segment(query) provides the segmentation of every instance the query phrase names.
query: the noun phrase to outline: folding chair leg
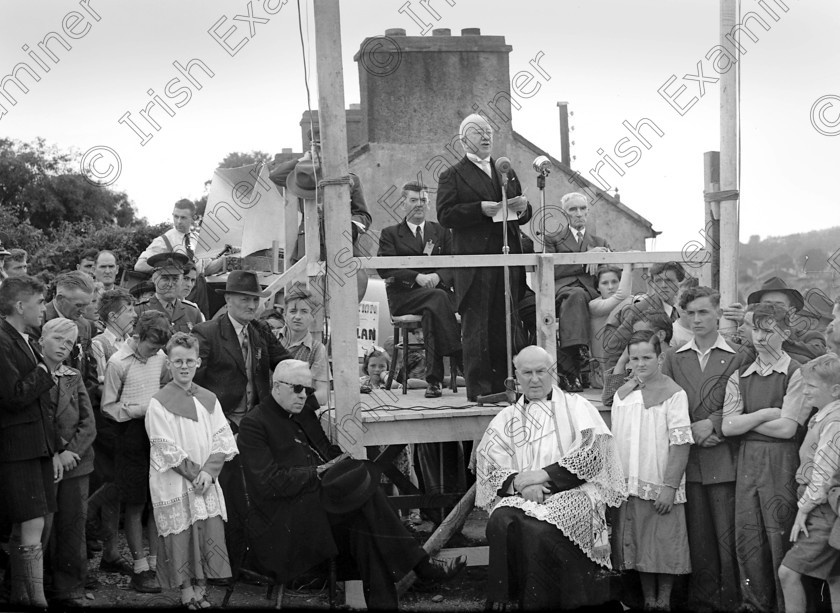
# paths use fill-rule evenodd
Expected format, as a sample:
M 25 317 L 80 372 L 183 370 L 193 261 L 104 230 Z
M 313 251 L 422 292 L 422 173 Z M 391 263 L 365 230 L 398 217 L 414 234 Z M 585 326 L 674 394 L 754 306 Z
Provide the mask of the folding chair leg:
M 398 353 L 398 347 L 400 335 L 399 328 L 395 326 L 394 329 L 394 343 L 393 352 L 391 357 L 388 378 L 385 389 L 390 391 L 396 372 L 396 361 Z
M 410 348 L 409 337 L 409 330 L 404 328 L 403 333 L 403 388 L 402 392 L 405 396 L 407 393 L 409 375 L 408 371 L 409 359 L 408 353 Z
M 285 584 L 280 584 L 279 587 L 276 600 L 275 609 L 282 609 L 282 602 L 284 594 L 285 588 Z

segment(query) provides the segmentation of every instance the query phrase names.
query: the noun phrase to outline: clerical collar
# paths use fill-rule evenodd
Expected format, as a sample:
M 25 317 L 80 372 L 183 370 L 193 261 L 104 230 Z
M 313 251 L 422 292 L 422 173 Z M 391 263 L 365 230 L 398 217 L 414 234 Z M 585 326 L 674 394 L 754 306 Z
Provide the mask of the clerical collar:
M 549 391 L 549 392 L 545 399 L 539 400 L 530 400 L 527 398 L 528 397 L 523 395 L 524 401 L 524 406 L 526 406 L 531 403 L 536 402 L 550 402 L 552 399 L 553 389 Z

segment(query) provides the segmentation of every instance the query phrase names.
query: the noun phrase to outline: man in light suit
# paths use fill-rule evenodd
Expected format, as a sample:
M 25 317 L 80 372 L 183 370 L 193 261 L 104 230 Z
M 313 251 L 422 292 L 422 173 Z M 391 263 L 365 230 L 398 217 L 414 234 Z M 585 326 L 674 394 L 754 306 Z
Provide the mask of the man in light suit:
M 378 273 L 385 281 L 390 310 L 393 315 L 422 314 L 427 388 L 425 396 L 429 398 L 440 397 L 443 374 L 443 356 L 453 356 L 461 352 L 460 332 L 455 315 L 452 271 L 447 269 L 379 269 Z M 425 220 L 428 209 L 428 194 L 425 187 L 415 182 L 408 182 L 403 187 L 402 193 L 405 218 L 401 223 L 382 229 L 379 243 L 378 256 L 447 255 L 452 254 L 452 240 L 450 231 L 435 222 Z M 460 362 L 460 354 L 455 357 Z
M 738 567 L 735 555 L 735 485 L 738 443 L 723 436 L 722 425 L 727 401 L 733 399 L 725 388 L 730 376 L 746 361 L 752 361 L 752 354 L 728 343 L 718 331 L 718 321 L 722 314 L 719 304 L 720 294 L 711 288 L 700 286 L 685 290 L 680 300 L 680 309 L 687 313 L 695 337 L 676 350 L 672 349 L 665 353 L 662 372 L 672 378 L 688 395 L 692 434 L 695 442 L 691 448 L 686 471 L 686 519 L 693 572 L 690 579 L 688 608 L 692 610 L 734 610 L 739 606 Z
M 466 155 L 458 162 L 441 173 L 436 204 L 438 221 L 444 227 L 452 229 L 454 254 L 501 254 L 503 250 L 503 223 L 492 220 L 502 208 L 502 178 L 495 167 L 495 161 L 490 155 L 493 144 L 493 129 L 481 115 L 473 114 L 463 120 L 460 127 L 460 140 Z M 455 268 L 456 307 L 461 315 L 465 374 L 468 400 L 476 400 L 477 396 L 504 391 L 508 368 L 505 332 L 505 298 L 511 301 L 514 354 L 525 342 L 518 313 L 519 302 L 525 290 L 525 274 L 521 267 L 509 267 L 511 297 L 504 294 L 504 268 Z M 531 219 L 532 209 L 522 192 L 516 173 L 512 169 L 507 172 L 508 223 L 506 229 L 510 253 L 522 253 L 519 228 Z
M 581 368 L 589 359 L 589 301 L 598 297 L 596 275 L 597 265 L 568 264 L 555 266 L 555 297 L 556 315 L 559 327 L 558 368 L 561 379 L 561 387 L 570 392 L 579 392 L 583 390 L 581 379 Z M 612 250 L 606 240 L 587 231 L 586 222 L 590 208 L 588 199 L 584 194 L 573 192 L 562 196 L 561 205 L 569 220 L 569 225 L 554 233 L 546 236 L 546 252 L 553 253 L 603 252 Z
M 280 361 L 291 358 L 289 354 L 272 333 L 267 323 L 256 320 L 259 299 L 268 296 L 261 288 L 256 272 L 238 270 L 230 272 L 224 290 L 216 290 L 223 294 L 228 310 L 224 316 L 196 325 L 192 333 L 198 338 L 200 362 L 193 382 L 215 393 L 233 430 L 237 432 L 240 421 L 253 407 L 269 398 L 271 394 L 270 380 L 273 369 Z M 244 491 L 241 477 L 239 455 L 223 467 L 219 480 L 228 505 L 229 519 L 225 526 L 226 538 L 232 570 L 239 565 L 245 542 L 245 520 L 247 513 L 244 504 Z

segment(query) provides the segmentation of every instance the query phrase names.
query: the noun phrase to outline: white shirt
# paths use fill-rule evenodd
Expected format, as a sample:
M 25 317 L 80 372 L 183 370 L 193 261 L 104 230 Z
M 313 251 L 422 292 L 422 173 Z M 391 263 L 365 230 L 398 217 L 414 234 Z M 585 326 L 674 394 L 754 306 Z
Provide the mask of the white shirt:
M 187 234 L 180 232 L 173 227 L 162 235 L 155 238 L 143 252 L 139 257 L 134 269 L 138 271 L 144 271 L 148 270 L 147 260 L 154 255 L 161 253 L 166 253 L 172 251 L 187 255 L 187 251 L 185 243 L 185 238 Z M 210 258 L 194 259 L 198 273 L 202 274 L 205 266 L 210 260 Z M 194 254 L 197 247 L 197 237 L 195 233 L 189 232 L 190 246 Z M 167 245 L 164 236 L 168 239 L 172 247 L 171 250 Z
M 492 170 L 490 166 L 490 160 L 489 156 L 486 158 L 479 158 L 476 154 L 469 152 L 471 153 L 466 153 L 466 157 L 473 163 L 488 175 L 488 177 L 492 178 Z
M 230 320 L 233 326 L 237 336 L 240 346 L 242 345 L 242 333 L 243 329 L 247 327 L 247 324 L 244 325 L 239 322 L 228 313 L 227 316 Z
M 412 234 L 416 237 L 418 226 L 421 230 L 424 241 L 426 236 L 425 231 L 425 220 L 420 224 L 415 224 L 406 220 L 406 222 Z
M 696 338 L 693 338 L 681 347 L 676 350 L 676 352 L 681 352 L 691 350 L 696 351 L 700 364 L 701 370 L 705 370 L 711 350 L 717 348 L 730 353 L 737 353 L 734 349 L 730 347 L 722 335 L 718 333 L 715 343 L 705 351 L 701 351 L 696 344 Z

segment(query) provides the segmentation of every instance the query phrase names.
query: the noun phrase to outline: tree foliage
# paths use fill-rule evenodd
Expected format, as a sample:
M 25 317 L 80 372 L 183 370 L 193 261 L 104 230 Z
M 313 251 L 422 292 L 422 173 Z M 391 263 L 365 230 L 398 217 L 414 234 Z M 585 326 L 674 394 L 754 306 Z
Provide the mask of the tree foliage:
M 32 226 L 41 230 L 56 229 L 64 223 L 81 222 L 87 220 L 100 224 L 113 223 L 123 226 L 128 226 L 135 222 L 135 210 L 125 193 L 92 184 L 80 172 L 80 155 L 76 152 L 66 152 L 48 145 L 42 138 L 30 143 L 7 139 L 0 139 L 0 207 L 11 213 L 21 222 L 28 221 Z

